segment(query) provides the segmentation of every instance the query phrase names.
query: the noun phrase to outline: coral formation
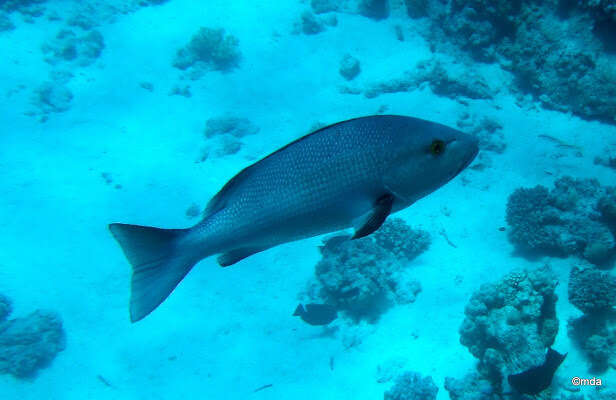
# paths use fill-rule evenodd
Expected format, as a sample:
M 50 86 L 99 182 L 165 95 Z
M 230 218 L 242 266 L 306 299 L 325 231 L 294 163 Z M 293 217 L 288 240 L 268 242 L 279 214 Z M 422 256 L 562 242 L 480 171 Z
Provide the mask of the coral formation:
M 318 14 L 330 12 L 337 11 L 339 7 L 338 0 L 311 0 L 311 7 L 314 13 Z
M 4 296 L 5 295 L 0 294 L 0 322 L 4 321 L 12 311 L 12 305 L 8 297 Z
M 345 54 L 342 59 L 340 63 L 339 71 L 340 75 L 344 77 L 347 80 L 353 80 L 360 72 L 360 63 L 358 59 L 354 57 L 349 54 Z
M 437 47 L 450 43 L 467 52 L 473 59 L 486 62 L 499 62 L 503 67 L 512 71 L 518 88 L 533 95 L 547 107 L 575 113 L 584 117 L 601 119 L 614 122 L 616 117 L 616 69 L 614 60 L 616 49 L 616 27 L 615 8 L 612 2 L 602 0 L 582 1 L 570 1 L 552 0 L 540 3 L 530 0 L 505 1 L 465 0 L 406 0 L 408 14 L 414 18 L 428 16 L 431 23 L 431 40 Z
M 211 153 L 219 157 L 235 154 L 240 151 L 243 144 L 241 138 L 250 135 L 256 134 L 260 129 L 251 122 L 245 118 L 224 115 L 218 117 L 210 118 L 206 123 L 204 134 L 205 138 L 209 140 L 208 146 L 201 151 L 199 161 L 205 161 Z
M 6 319 L 11 311 L 11 304 L 7 297 L 0 295 L 0 373 L 7 373 L 19 378 L 29 378 L 35 376 L 39 370 L 49 365 L 59 352 L 65 348 L 65 335 L 60 317 L 54 312 L 38 310 L 33 312 L 25 318 Z
M 65 20 L 69 26 L 79 27 L 85 30 L 89 30 L 95 27 L 108 23 L 114 22 L 119 15 L 124 15 L 136 11 L 142 7 L 153 6 L 163 4 L 169 0 L 108 0 L 104 1 L 96 0 L 88 0 L 74 1 L 70 2 L 69 7 L 56 7 L 58 3 L 45 0 L 0 0 L 0 15 L 2 11 L 9 13 L 19 13 L 24 21 L 30 23 L 34 23 L 36 18 L 45 16 L 52 21 Z
M 70 108 L 70 104 L 73 98 L 72 92 L 63 84 L 54 82 L 45 82 L 36 90 L 34 102 L 36 106 L 45 114 L 51 112 L 62 112 L 66 111 Z
M 206 138 L 211 138 L 220 135 L 229 135 L 237 138 L 241 138 L 248 135 L 258 134 L 259 128 L 246 118 L 230 116 L 219 116 L 207 120 L 204 134 Z
M 452 98 L 465 97 L 472 99 L 488 99 L 493 97 L 493 91 L 483 77 L 474 70 L 465 68 L 459 71 L 448 71 L 439 60 L 435 58 L 421 62 L 417 65 L 416 80 L 417 84 L 424 82 L 428 82 L 433 92 L 438 95 Z
M 0 10 L 4 10 L 8 12 L 18 12 L 26 16 L 39 16 L 43 14 L 45 9 L 43 5 L 47 0 L 5 0 L 0 2 Z
M 423 377 L 419 373 L 411 371 L 405 372 L 397 378 L 396 378 L 394 386 L 384 394 L 384 400 L 435 400 L 438 392 L 438 389 L 431 376 Z
M 358 5 L 360 14 L 367 17 L 378 20 L 387 18 L 389 15 L 389 4 L 388 0 L 360 0 Z
M 558 321 L 555 308 L 557 297 L 554 291 L 558 282 L 548 265 L 535 270 L 529 271 L 512 272 L 496 283 L 484 284 L 472 296 L 465 309 L 465 318 L 460 328 L 460 342 L 479 360 L 478 371 L 481 376 L 490 381 L 496 391 L 501 393 L 503 386 L 503 379 L 507 376 L 541 364 L 544 362 L 546 348 L 554 342 L 558 329 Z
M 519 250 L 561 255 L 578 255 L 595 264 L 603 264 L 610 261 L 615 251 L 614 225 L 610 223 L 609 211 L 611 202 L 613 198 L 614 187 L 602 187 L 595 179 L 576 179 L 566 176 L 555 181 L 552 191 L 541 185 L 531 188 L 518 188 L 508 198 L 506 219 L 511 228 L 508 237 Z
M 590 370 L 597 373 L 605 371 L 609 365 L 616 365 L 616 312 L 611 310 L 605 312 L 590 314 L 586 314 L 578 318 L 573 318 L 568 321 L 568 335 L 572 340 L 583 352 L 587 357 L 590 364 Z
M 63 29 L 59 31 L 54 40 L 47 43 L 42 46 L 43 53 L 47 55 L 45 61 L 53 65 L 63 62 L 69 62 L 81 66 L 86 66 L 92 64 L 100 55 L 105 46 L 102 34 L 96 30 L 89 31 L 83 35 L 79 36 L 72 30 L 68 29 Z
M 475 372 L 471 372 L 460 379 L 450 377 L 446 377 L 444 384 L 445 389 L 449 394 L 450 400 L 499 400 L 503 397 L 495 393 L 491 383 L 486 379 Z
M 308 10 L 305 10 L 301 15 L 299 21 L 294 24 L 293 33 L 303 33 L 307 35 L 314 35 L 319 33 L 325 30 L 327 26 L 336 26 L 338 22 L 337 18 L 335 14 L 331 14 L 324 16 L 318 16 L 314 14 Z
M 419 18 L 428 16 L 429 0 L 404 0 L 405 4 L 408 15 L 412 18 Z
M 8 31 L 14 29 L 15 27 L 6 13 L 0 11 L 0 32 L 4 31 Z
M 363 95 L 369 98 L 373 98 L 384 93 L 392 93 L 412 90 L 425 82 L 429 85 L 431 89 L 436 95 L 448 97 L 454 99 L 464 98 L 477 99 L 489 99 L 493 97 L 494 91 L 483 77 L 474 71 L 464 68 L 456 70 L 446 70 L 441 61 L 433 58 L 433 59 L 421 61 L 414 70 L 405 72 L 403 76 L 385 81 L 376 83 L 367 88 Z
M 594 160 L 594 164 L 598 165 L 602 165 L 611 168 L 616 169 L 616 151 L 609 148 L 606 148 L 604 152 L 605 156 L 596 156 Z
M 234 36 L 230 34 L 226 34 L 224 29 L 216 29 L 205 27 L 201 27 L 197 33 L 193 35 L 189 43 L 184 47 L 177 51 L 175 59 L 173 63 L 174 67 L 185 70 L 193 66 L 198 63 L 202 64 L 214 70 L 224 71 L 228 71 L 238 66 L 241 56 L 239 48 L 239 40 Z
M 568 298 L 571 303 L 585 314 L 591 314 L 604 313 L 611 310 L 616 304 L 616 277 L 601 271 L 589 265 L 580 264 L 573 267 L 570 272 L 568 291 Z
M 309 11 L 304 11 L 301 16 L 301 25 L 303 33 L 309 35 L 317 34 L 321 32 L 325 29 L 323 24 L 314 14 Z
M 603 272 L 588 264 L 579 264 L 572 267 L 570 274 L 568 292 L 569 301 L 584 313 L 582 317 L 568 321 L 569 335 L 586 354 L 591 364 L 591 369 L 598 372 L 605 370 L 616 353 L 616 312 L 613 308 L 616 304 L 616 278 L 611 274 Z
M 390 252 L 400 259 L 412 260 L 425 251 L 430 246 L 430 237 L 427 231 L 421 230 L 415 230 L 410 227 L 401 218 L 391 218 L 388 222 L 383 225 L 372 235 L 377 245 Z
M 394 219 L 387 222 L 374 234 L 365 238 L 354 240 L 348 240 L 348 236 L 337 236 L 326 240 L 321 248 L 322 259 L 316 264 L 315 273 L 318 283 L 318 297 L 344 311 L 354 319 L 366 318 L 370 321 L 376 320 L 392 300 L 402 304 L 412 302 L 421 289 L 419 282 L 404 275 L 404 264 L 418 255 L 427 248 L 430 242 L 428 234 L 422 231 L 416 231 L 407 226 L 402 220 Z

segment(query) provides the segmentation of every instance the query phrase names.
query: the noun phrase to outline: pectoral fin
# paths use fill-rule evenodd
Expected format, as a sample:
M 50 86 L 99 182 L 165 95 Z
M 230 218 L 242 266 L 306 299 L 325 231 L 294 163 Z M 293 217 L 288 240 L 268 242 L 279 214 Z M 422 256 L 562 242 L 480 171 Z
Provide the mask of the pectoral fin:
M 356 239 L 364 237 L 374 232 L 382 225 L 391 211 L 394 200 L 394 196 L 390 194 L 387 194 L 380 197 L 375 203 L 371 212 L 370 212 L 364 217 L 353 235 L 352 239 Z

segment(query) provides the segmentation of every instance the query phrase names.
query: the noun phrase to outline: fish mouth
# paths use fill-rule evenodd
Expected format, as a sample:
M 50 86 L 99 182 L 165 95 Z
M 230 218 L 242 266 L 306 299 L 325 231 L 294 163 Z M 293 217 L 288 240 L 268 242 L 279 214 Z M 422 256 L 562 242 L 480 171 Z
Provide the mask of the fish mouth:
M 478 147 L 474 147 L 473 152 L 469 158 L 465 161 L 454 175 L 455 176 L 456 176 L 465 169 L 473 162 L 477 155 L 479 151 L 479 149 Z
M 458 175 L 472 163 L 476 157 L 479 151 L 479 148 L 476 143 L 475 143 L 472 148 L 472 152 L 466 157 L 465 157 L 464 161 L 456 171 L 456 172 L 452 174 L 448 181 L 452 180 L 454 178 Z

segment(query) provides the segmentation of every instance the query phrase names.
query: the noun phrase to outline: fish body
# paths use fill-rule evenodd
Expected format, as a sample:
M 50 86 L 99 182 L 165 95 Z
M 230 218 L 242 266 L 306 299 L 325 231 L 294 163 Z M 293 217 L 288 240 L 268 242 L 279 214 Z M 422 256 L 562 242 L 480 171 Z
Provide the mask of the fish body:
M 509 375 L 508 380 L 509 384 L 519 393 L 523 394 L 536 395 L 548 388 L 551 384 L 554 375 L 556 371 L 565 358 L 567 353 L 563 355 L 552 349 L 548 348 L 545 360 L 543 364 L 539 366 L 533 367 L 527 370 L 517 374 Z
M 415 118 L 389 115 L 380 115 L 353 119 L 322 128 L 287 145 L 243 170 L 230 180 L 207 204 L 202 222 L 189 229 L 164 229 L 123 224 L 111 224 L 110 229 L 133 267 L 131 290 L 131 320 L 136 321 L 144 317 L 160 304 L 199 260 L 219 253 L 219 265 L 228 266 L 256 253 L 284 243 L 355 226 L 355 238 L 366 236 L 378 228 L 390 213 L 404 209 L 449 181 L 471 163 L 478 151 L 477 139 L 447 126 Z
M 300 303 L 293 314 L 293 316 L 298 316 L 305 322 L 311 325 L 326 325 L 337 319 L 337 310 L 333 306 L 325 304 L 317 304 L 311 303 L 304 306 Z

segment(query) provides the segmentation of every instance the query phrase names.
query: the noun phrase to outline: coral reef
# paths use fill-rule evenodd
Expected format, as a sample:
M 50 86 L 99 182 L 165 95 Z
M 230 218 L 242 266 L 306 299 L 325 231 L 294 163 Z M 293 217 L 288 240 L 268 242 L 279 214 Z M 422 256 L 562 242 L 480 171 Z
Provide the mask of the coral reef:
M 429 0 L 406 0 L 404 1 L 408 15 L 412 18 L 419 18 L 428 16 Z
M 336 236 L 325 241 L 321 249 L 322 258 L 315 267 L 315 274 L 318 283 L 313 296 L 323 299 L 327 304 L 332 304 L 355 320 L 364 318 L 373 322 L 394 300 L 401 304 L 413 302 L 421 289 L 420 283 L 409 277 L 404 270 L 405 263 L 414 258 L 428 247 L 430 239 L 426 232 L 412 230 L 402 220 L 393 219 L 387 222 L 373 235 L 358 240 L 348 240 L 348 236 Z
M 91 0 L 71 1 L 68 7 L 57 7 L 57 2 L 53 2 L 45 0 L 0 0 L 0 15 L 2 11 L 9 13 L 19 13 L 24 21 L 30 23 L 34 23 L 38 17 L 46 16 L 51 21 L 65 20 L 68 26 L 79 27 L 85 30 L 89 30 L 95 27 L 116 21 L 117 17 L 123 15 L 137 11 L 142 7 L 153 6 L 163 4 L 169 0 L 108 0 L 104 1 L 96 0 Z
M 365 89 L 364 94 L 365 98 L 374 98 L 383 94 L 403 92 L 416 89 L 418 85 L 414 73 L 410 71 L 406 71 L 401 77 L 394 78 L 379 82 L 374 83 Z M 351 91 L 350 94 L 356 94 Z
M 377 383 L 383 383 L 391 381 L 395 379 L 404 368 L 406 364 L 406 360 L 402 358 L 392 358 L 382 363 L 377 366 L 376 379 Z
M 614 122 L 616 117 L 616 20 L 614 3 L 606 0 L 574 1 L 551 0 L 543 2 L 529 0 L 505 1 L 467 0 L 406 0 L 408 14 L 414 18 L 428 16 L 432 27 L 430 41 L 437 46 L 443 47 L 450 43 L 470 55 L 473 59 L 486 62 L 498 62 L 515 75 L 517 88 L 536 97 L 547 107 L 575 113 L 583 117 L 600 119 Z
M 608 226 L 612 231 L 616 230 L 616 187 L 605 187 L 605 194 L 599 200 L 597 204 L 597 208 L 600 213 L 603 220 Z
M 43 15 L 45 9 L 44 4 L 47 0 L 5 0 L 0 2 L 0 10 L 3 10 L 7 12 L 18 12 L 22 14 L 25 18 L 30 17 L 28 18 L 37 17 Z
M 495 393 L 491 383 L 476 372 L 471 372 L 464 377 L 460 379 L 458 379 L 446 376 L 444 384 L 445 389 L 449 394 L 450 400 L 499 400 L 503 397 Z
M 340 63 L 339 71 L 340 75 L 344 77 L 347 80 L 353 80 L 361 71 L 360 67 L 360 63 L 358 59 L 354 57 L 349 54 L 345 54 L 342 59 Z
M 420 254 L 427 250 L 430 244 L 430 237 L 427 231 L 421 230 L 415 230 L 408 226 L 401 218 L 391 218 L 384 224 L 372 235 L 377 245 L 390 252 L 398 258 L 409 260 L 416 258 Z
M 604 152 L 605 156 L 596 156 L 594 159 L 594 164 L 598 165 L 602 165 L 609 168 L 616 169 L 616 150 L 613 150 L 609 148 L 606 148 Z
M 239 48 L 239 40 L 234 36 L 230 34 L 226 34 L 224 29 L 216 29 L 205 27 L 201 27 L 186 46 L 177 51 L 175 59 L 173 63 L 174 67 L 185 70 L 193 66 L 198 63 L 214 70 L 227 71 L 237 67 L 241 58 L 241 54 Z
M 317 34 L 325 30 L 324 23 L 319 19 L 315 15 L 309 11 L 306 11 L 301 14 L 301 29 L 304 34 L 310 35 Z
M 519 87 L 528 92 L 533 94 L 547 107 L 566 112 L 570 111 L 582 116 L 615 121 L 616 101 L 612 101 L 616 93 L 616 70 L 613 60 L 599 55 L 601 51 L 597 43 L 593 45 L 592 34 L 587 27 L 593 23 L 586 18 L 571 19 L 568 24 L 557 23 L 557 16 L 549 16 L 548 11 L 542 10 L 541 12 L 529 13 L 529 18 L 518 27 L 514 41 L 503 43 L 501 52 L 511 61 L 511 70 L 515 73 Z M 562 38 L 572 34 L 576 36 L 579 46 L 563 46 Z
M 311 7 L 314 13 L 318 14 L 330 12 L 337 11 L 339 7 L 338 0 L 311 0 Z
M 367 17 L 378 20 L 387 18 L 389 15 L 389 4 L 388 0 L 360 0 L 358 6 L 360 14 Z
M 580 264 L 574 266 L 570 272 L 568 291 L 568 297 L 570 302 L 585 314 L 593 314 L 604 313 L 611 310 L 616 304 L 616 277 L 601 271 L 589 265 Z
M 430 376 L 422 377 L 419 373 L 411 371 L 405 372 L 397 378 L 396 378 L 394 386 L 384 394 L 384 400 L 435 400 L 438 392 L 438 389 L 433 380 Z
M 218 157 L 235 154 L 240 151 L 243 144 L 241 139 L 246 136 L 258 133 L 259 128 L 253 124 L 249 119 L 225 115 L 217 117 L 211 118 L 206 122 L 206 126 L 204 130 L 204 135 L 208 142 L 207 147 L 203 148 L 199 160 L 204 162 L 211 153 Z
M 595 179 L 576 179 L 566 176 L 555 181 L 552 191 L 541 185 L 531 188 L 518 188 L 508 198 L 506 219 L 511 228 L 508 237 L 519 250 L 566 256 L 577 255 L 595 264 L 609 263 L 615 251 L 614 225 L 610 223 L 610 206 L 604 206 L 612 203 L 614 187 L 602 187 Z
M 62 112 L 66 111 L 70 108 L 70 104 L 73 98 L 72 92 L 63 84 L 55 82 L 44 82 L 35 92 L 34 104 L 45 114 L 52 112 Z
M 314 35 L 324 31 L 327 26 L 336 26 L 338 22 L 336 15 L 332 13 L 325 16 L 318 16 L 307 10 L 300 15 L 300 20 L 294 24 L 293 33 L 295 34 L 302 33 L 308 35 Z
M 373 98 L 384 93 L 392 93 L 412 90 L 418 87 L 425 82 L 429 85 L 432 91 L 437 95 L 447 97 L 454 99 L 466 98 L 475 99 L 491 99 L 494 95 L 494 91 L 483 77 L 471 69 L 463 68 L 459 68 L 455 70 L 446 70 L 441 61 L 435 58 L 420 62 L 414 70 L 405 72 L 403 76 L 385 81 L 376 83 L 367 88 L 363 95 L 369 98 Z
M 0 295 L 0 373 L 7 373 L 19 378 L 29 378 L 35 376 L 39 370 L 49 365 L 59 352 L 65 348 L 65 335 L 60 317 L 55 312 L 37 310 L 24 318 L 6 319 L 11 311 L 11 304 L 7 297 Z
M 62 29 L 57 34 L 55 39 L 43 45 L 42 48 L 43 53 L 46 54 L 45 61 L 53 65 L 63 62 L 68 62 L 73 63 L 79 66 L 87 66 L 93 63 L 100 55 L 105 46 L 103 36 L 99 31 L 93 30 L 80 36 L 70 29 Z
M 11 21 L 7 14 L 1 11 L 0 12 L 0 32 L 7 31 L 11 30 L 15 28 L 14 24 Z
M 505 150 L 507 146 L 502 131 L 503 126 L 498 121 L 484 116 L 480 118 L 465 112 L 461 116 L 456 123 L 457 127 L 475 136 L 479 139 L 479 146 L 482 151 L 487 151 L 502 154 Z
M 555 309 L 557 297 L 554 291 L 558 282 L 548 265 L 535 270 L 509 273 L 499 282 L 481 285 L 480 289 L 473 294 L 465 310 L 465 318 L 460 328 L 460 342 L 479 360 L 478 371 L 481 376 L 489 381 L 497 392 L 502 392 L 504 378 L 511 374 L 542 364 L 544 360 L 546 348 L 554 342 L 558 329 L 558 322 Z
M 600 313 L 586 314 L 578 318 L 573 318 L 568 321 L 568 335 L 572 340 L 583 352 L 587 357 L 590 364 L 590 368 L 591 372 L 598 373 L 605 371 L 610 366 L 616 366 L 616 312 L 611 310 Z
M 596 372 L 605 371 L 616 354 L 616 311 L 614 307 L 616 303 L 616 278 L 611 274 L 603 272 L 588 264 L 579 264 L 573 266 L 570 273 L 568 292 L 569 301 L 584 313 L 582 317 L 568 320 L 568 329 L 569 335 L 579 347 L 583 350 L 591 364 L 591 369 Z
M 258 134 L 259 128 L 246 118 L 243 118 L 231 116 L 219 116 L 207 120 L 204 134 L 206 138 L 210 138 L 221 135 L 229 135 L 237 138 L 241 138 L 248 135 Z
M 434 93 L 438 95 L 452 98 L 465 97 L 472 99 L 489 99 L 493 97 L 493 91 L 483 77 L 475 71 L 469 68 L 464 68 L 460 70 L 446 70 L 442 63 L 437 59 L 432 59 L 420 62 L 417 66 L 416 79 L 417 85 L 427 81 Z
M 1 294 L 0 295 L 0 322 L 4 321 L 12 311 L 12 305 L 9 298 Z

